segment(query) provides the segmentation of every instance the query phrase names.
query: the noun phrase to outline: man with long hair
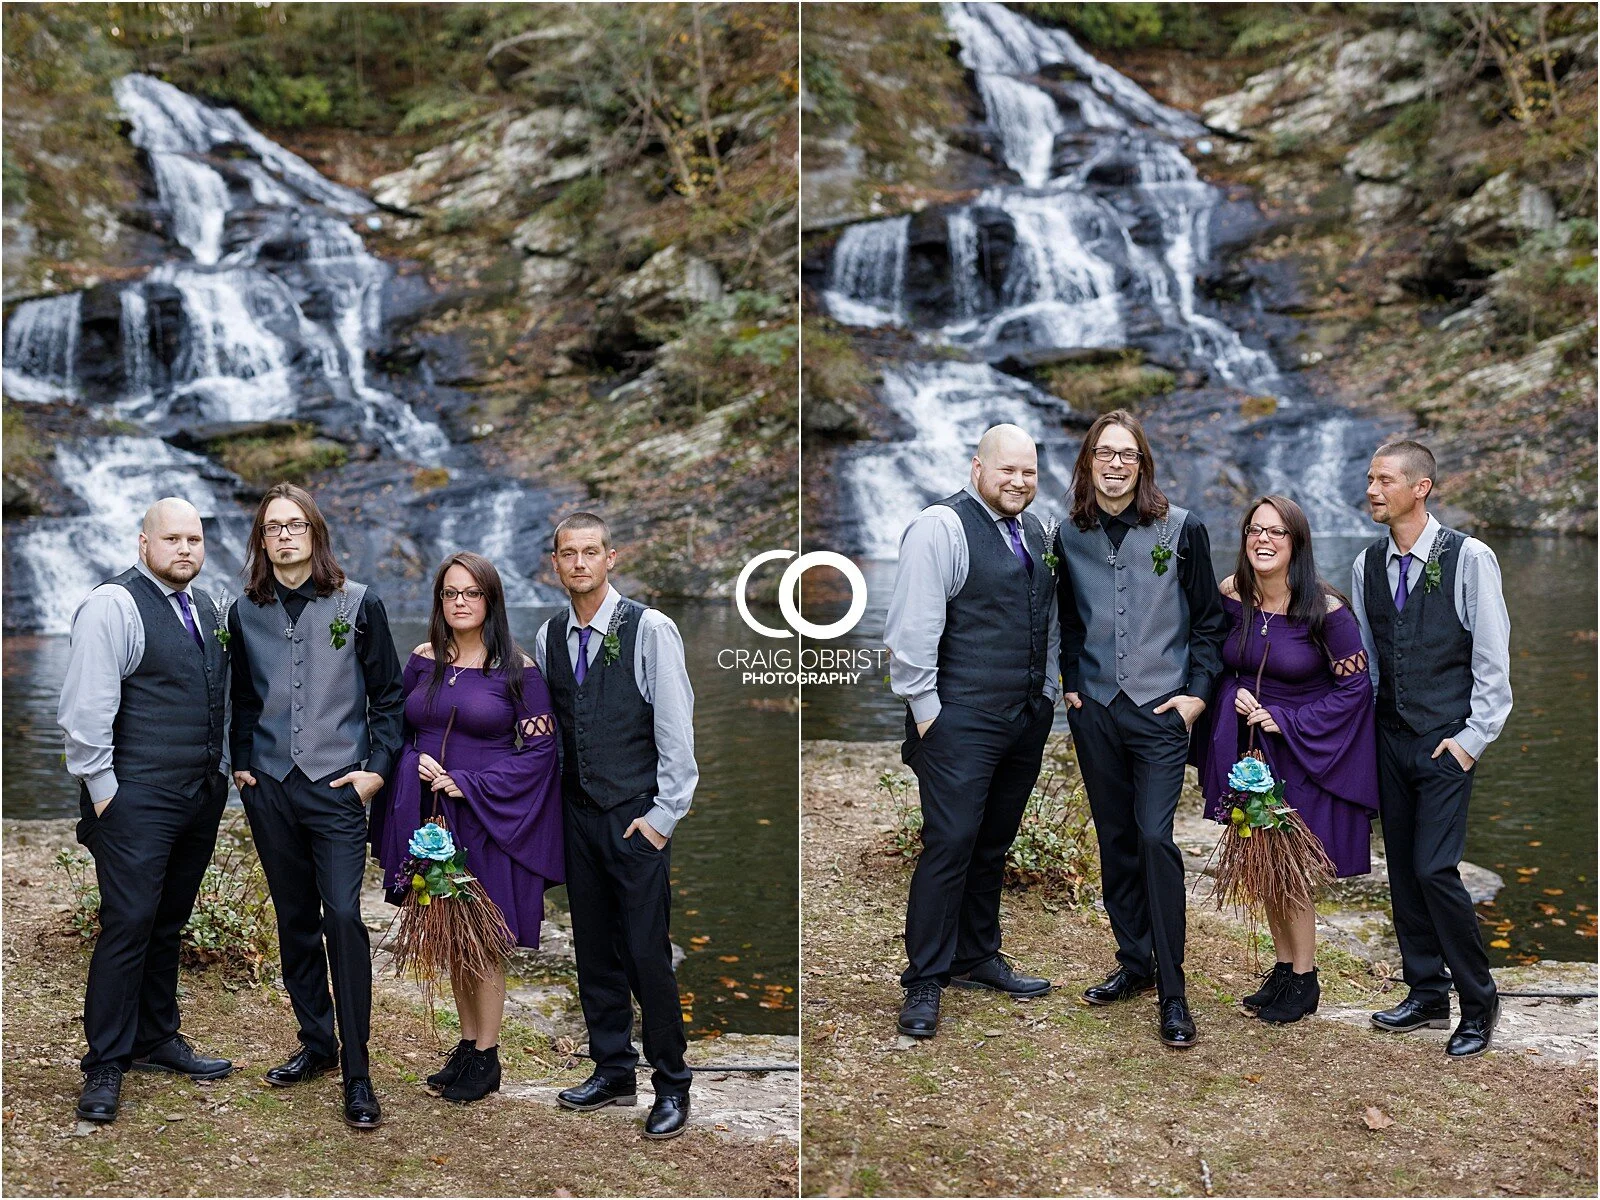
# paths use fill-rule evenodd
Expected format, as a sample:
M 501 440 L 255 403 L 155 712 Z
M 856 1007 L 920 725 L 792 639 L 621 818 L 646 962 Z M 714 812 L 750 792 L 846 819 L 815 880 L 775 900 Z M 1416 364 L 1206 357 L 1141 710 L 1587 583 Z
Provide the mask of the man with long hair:
M 1173 822 L 1184 779 L 1191 728 L 1204 710 L 1222 668 L 1221 648 L 1226 629 L 1205 526 L 1161 493 L 1151 448 L 1138 419 L 1118 409 L 1098 418 L 1087 432 L 1075 464 L 1070 516 L 1056 534 L 1062 684 L 1077 753 L 1098 835 L 1104 901 L 1118 946 L 1118 966 L 1106 980 L 1083 993 L 1089 1004 L 1106 1005 L 1158 988 L 1160 1039 L 1172 1048 L 1191 1048 L 1198 1036 L 1186 1002 L 1183 962 L 1186 931 L 1183 860 L 1173 838 Z
M 256 511 L 249 542 L 245 596 L 230 613 L 229 630 L 234 644 L 232 745 L 234 774 L 270 890 L 277 919 L 283 975 L 299 1025 L 300 1051 L 265 1074 L 273 1086 L 288 1087 L 339 1067 L 344 1077 L 344 1121 L 356 1129 L 374 1129 L 381 1123 L 381 1110 L 370 1080 L 367 1050 L 371 1004 L 370 947 L 360 903 L 368 834 L 367 805 L 382 787 L 400 750 L 403 710 L 401 671 L 382 601 L 365 585 L 347 579 L 332 552 L 327 524 L 309 492 L 282 482 L 267 491 Z
M 1037 449 L 1026 431 L 1010 424 L 993 426 L 978 442 L 965 488 L 921 511 L 902 534 L 897 578 L 885 625 L 892 689 L 908 703 L 903 758 L 917 775 L 923 819 L 922 849 L 909 890 L 905 931 L 907 965 L 900 980 L 905 991 L 897 1027 L 907 1037 L 932 1037 L 937 1031 L 942 987 L 953 984 L 1026 999 L 1049 992 L 1048 979 L 1015 973 L 1001 952 L 1000 900 L 1005 860 L 1038 775 L 1060 687 L 1054 675 L 1057 634 L 1044 526 L 1027 509 L 1037 494 Z
M 1489 1050 L 1501 1007 L 1472 903 L 1459 875 L 1475 764 L 1502 730 L 1511 710 L 1509 623 L 1496 556 L 1486 544 L 1443 525 L 1425 508 L 1438 472 L 1432 452 L 1413 440 L 1381 445 L 1369 466 L 1367 496 L 1373 519 L 1390 531 L 1359 554 L 1352 567 L 1352 608 L 1361 628 L 1376 696 L 1379 800 L 1396 928 L 1409 995 L 1397 1006 L 1371 1015 L 1374 1026 L 1392 1032 L 1449 1027 L 1451 986 L 1460 998 L 1461 1021 L 1445 1047 L 1451 1058 L 1472 1057 Z

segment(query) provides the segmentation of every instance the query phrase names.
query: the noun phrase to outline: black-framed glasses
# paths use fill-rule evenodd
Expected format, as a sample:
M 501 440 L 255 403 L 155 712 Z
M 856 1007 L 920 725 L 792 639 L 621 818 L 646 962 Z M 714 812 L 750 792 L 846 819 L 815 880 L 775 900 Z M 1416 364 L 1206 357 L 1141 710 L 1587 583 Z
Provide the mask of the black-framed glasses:
M 472 603 L 476 603 L 484 599 L 485 593 L 482 589 L 475 587 L 459 590 L 448 586 L 439 593 L 441 600 L 450 603 L 455 601 L 459 598 L 463 598 Z
M 310 530 L 310 521 L 302 519 L 285 522 L 269 522 L 264 524 L 262 528 L 263 535 L 269 538 L 276 537 L 285 531 L 294 536 L 302 536 Z
M 1280 526 L 1263 526 L 1256 524 L 1249 524 L 1245 530 L 1246 537 L 1253 539 L 1265 534 L 1273 541 L 1284 541 L 1290 536 L 1290 532 L 1287 528 Z
M 1136 449 L 1119 449 L 1103 447 L 1096 447 L 1093 453 L 1095 460 L 1102 463 L 1109 463 L 1119 458 L 1124 465 L 1133 466 L 1138 464 L 1142 458 L 1141 452 Z

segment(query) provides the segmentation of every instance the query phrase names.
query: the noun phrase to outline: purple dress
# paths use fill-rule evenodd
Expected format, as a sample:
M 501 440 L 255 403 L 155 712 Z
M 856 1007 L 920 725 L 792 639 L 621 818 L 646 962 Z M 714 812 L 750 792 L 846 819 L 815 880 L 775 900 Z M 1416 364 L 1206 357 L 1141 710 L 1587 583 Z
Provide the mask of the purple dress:
M 524 669 L 522 709 L 515 714 L 504 682 L 497 672 L 449 667 L 435 697 L 428 696 L 433 660 L 412 653 L 404 670 L 405 741 L 394 775 L 373 808 L 372 843 L 388 884 L 407 858 L 409 837 L 432 811 L 434 793 L 423 785 L 417 772 L 420 752 L 441 761 L 464 795 L 462 800 L 438 793 L 442 814 L 458 845 L 466 848 L 466 865 L 502 911 L 519 947 L 538 948 L 545 888 L 564 881 L 562 820 L 558 763 L 558 745 L 548 687 L 536 666 Z M 520 750 L 515 743 L 515 724 L 541 718 L 552 732 L 525 736 Z M 455 717 L 443 758 L 440 745 L 453 708 Z M 391 902 L 404 894 L 391 890 Z
M 1198 742 L 1198 767 L 1207 818 L 1222 820 L 1228 773 L 1247 748 L 1249 727 L 1234 707 L 1240 685 L 1254 691 L 1265 642 L 1271 642 L 1258 699 L 1268 709 L 1282 733 L 1257 732 L 1257 743 L 1275 777 L 1285 783 L 1285 797 L 1322 843 L 1341 878 L 1370 872 L 1370 824 L 1379 807 L 1373 694 L 1357 623 L 1346 606 L 1329 612 L 1324 629 L 1326 652 L 1312 641 L 1304 623 L 1273 615 L 1266 639 L 1260 633 L 1261 612 L 1254 612 L 1250 630 L 1242 630 L 1242 604 L 1223 595 L 1231 626 L 1223 646 L 1225 671 L 1208 712 L 1209 730 Z

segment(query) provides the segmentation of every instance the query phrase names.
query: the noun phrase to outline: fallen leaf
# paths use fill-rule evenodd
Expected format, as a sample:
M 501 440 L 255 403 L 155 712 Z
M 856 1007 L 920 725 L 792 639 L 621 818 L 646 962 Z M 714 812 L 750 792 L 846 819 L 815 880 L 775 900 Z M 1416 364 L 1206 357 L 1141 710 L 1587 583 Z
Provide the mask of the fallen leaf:
M 1384 1129 L 1395 1124 L 1394 1120 L 1375 1106 L 1368 1106 L 1363 1115 L 1364 1122 L 1369 1129 L 1375 1131 Z
M 1502 949 L 1509 949 L 1511 944 L 1508 939 L 1498 938 L 1491 941 L 1489 944 L 1491 948 Z
M 1556 896 L 1564 894 L 1564 889 L 1556 888 L 1545 888 L 1541 890 L 1547 895 Z
M 443 1166 L 447 1164 L 449 1160 L 449 1155 L 441 1155 L 432 1156 L 431 1161 L 437 1165 Z

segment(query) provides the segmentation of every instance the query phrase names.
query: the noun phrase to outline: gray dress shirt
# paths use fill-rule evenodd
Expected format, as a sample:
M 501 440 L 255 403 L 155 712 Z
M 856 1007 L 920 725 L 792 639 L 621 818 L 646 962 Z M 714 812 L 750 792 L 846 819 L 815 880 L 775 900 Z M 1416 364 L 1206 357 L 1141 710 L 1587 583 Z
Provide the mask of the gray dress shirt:
M 113 764 L 112 729 L 121 701 L 121 683 L 141 662 L 145 646 L 145 630 L 135 599 L 124 586 L 108 583 L 97 586 L 78 606 L 71 623 L 69 660 L 58 708 L 58 723 L 64 732 L 67 771 L 85 782 L 92 802 L 99 803 L 114 797 L 118 786 Z M 217 613 L 203 610 L 186 587 L 197 629 L 209 641 L 219 624 Z M 161 590 L 180 619 L 182 614 L 176 590 L 139 562 L 135 568 Z M 228 747 L 228 723 L 231 718 L 231 698 L 225 697 L 222 775 L 232 777 Z
M 903 532 L 899 549 L 899 567 L 885 623 L 884 641 L 890 652 L 890 685 L 894 693 L 909 702 L 914 722 L 932 721 L 942 708 L 938 693 L 938 648 L 944 628 L 947 601 L 961 591 L 967 579 L 969 552 L 960 515 L 944 504 L 934 504 L 922 510 Z M 1059 615 L 1053 602 L 1047 618 L 1047 675 L 1043 692 L 1053 706 L 1060 697 L 1060 680 L 1053 672 L 1059 661 Z M 1009 518 L 990 507 L 969 483 L 964 489 L 1002 527 Z M 1026 544 L 1026 548 L 1040 570 L 1047 547 Z
M 1497 559 L 1490 547 L 1475 538 L 1465 537 L 1459 550 L 1454 599 L 1456 612 L 1464 628 L 1471 634 L 1473 682 L 1468 723 L 1455 740 L 1475 761 L 1501 732 L 1512 708 L 1509 646 L 1510 626 Z M 1358 623 L 1376 696 L 1379 677 L 1379 664 L 1364 605 L 1364 548 L 1355 559 L 1352 572 L 1351 606 Z M 1441 525 L 1431 513 L 1411 552 L 1413 556 L 1407 575 L 1408 595 L 1420 585 L 1427 560 Z M 1386 575 L 1391 596 L 1398 589 L 1400 552 L 1391 534 L 1387 542 Z
M 634 666 L 636 687 L 654 710 L 654 735 L 658 757 L 656 799 L 643 819 L 660 834 L 670 838 L 678 822 L 690 809 L 699 771 L 694 757 L 693 698 L 681 635 L 673 619 L 655 609 L 647 609 L 640 615 Z M 621 595 L 608 584 L 606 596 L 588 626 L 598 634 L 589 639 L 587 661 L 591 668 L 601 651 L 604 635 Z M 565 625 L 569 663 L 576 668 L 582 623 L 569 603 Z M 535 638 L 534 659 L 548 676 L 547 630 L 555 619 L 541 626 Z

